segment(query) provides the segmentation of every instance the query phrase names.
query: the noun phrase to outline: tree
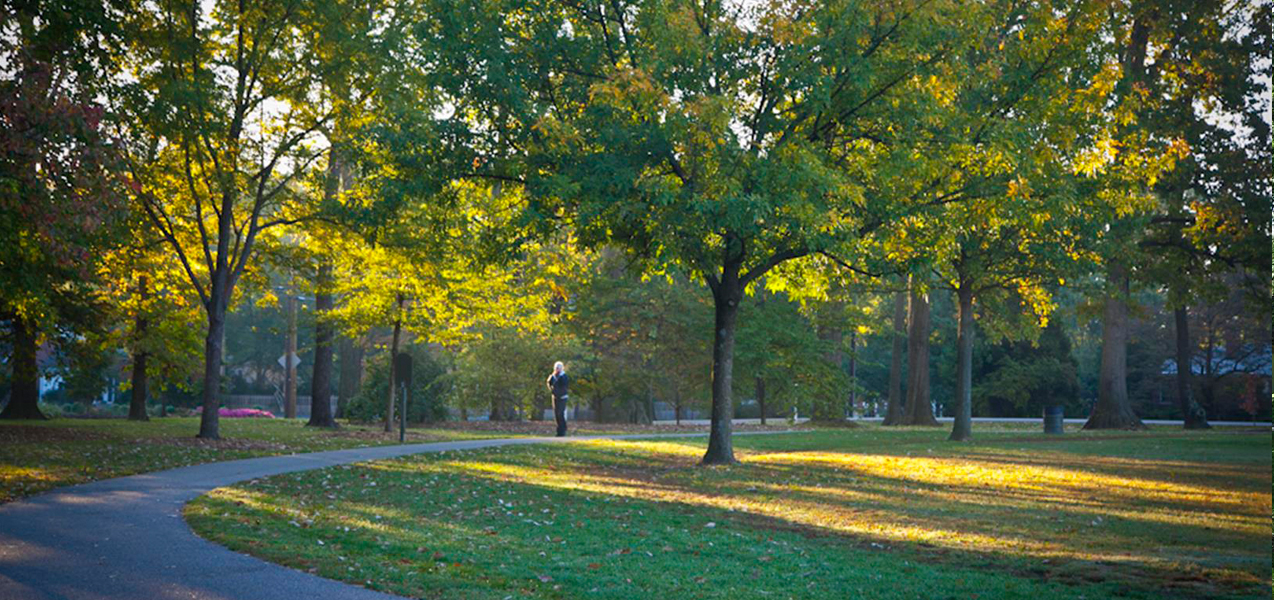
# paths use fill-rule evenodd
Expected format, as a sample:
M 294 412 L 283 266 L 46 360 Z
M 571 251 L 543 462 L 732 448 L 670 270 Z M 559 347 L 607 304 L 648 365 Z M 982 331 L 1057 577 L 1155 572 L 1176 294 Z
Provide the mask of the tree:
M 203 405 L 199 438 L 219 438 L 218 414 L 225 317 L 237 284 L 254 259 L 260 236 L 272 228 L 304 218 L 306 199 L 296 184 L 311 173 L 320 154 L 315 148 L 319 132 L 339 110 L 333 105 L 313 102 L 314 79 L 336 65 L 324 63 L 314 51 L 314 39 L 320 35 L 311 6 L 305 2 L 275 1 L 249 3 L 221 1 L 212 4 L 140 5 L 130 15 L 128 75 L 136 81 L 130 123 L 130 171 L 137 184 L 140 205 L 175 254 L 204 309 L 208 324 L 204 346 Z
M 846 322 L 844 306 L 837 302 L 825 302 L 826 297 L 805 299 L 805 307 L 785 294 L 761 290 L 755 292 L 756 300 L 740 308 L 737 359 L 740 372 L 747 375 L 736 380 L 736 391 L 743 392 L 752 386 L 764 424 L 766 413 L 776 414 L 785 409 L 796 408 L 800 413 L 818 416 L 820 412 L 828 418 L 843 419 L 843 403 L 848 384 L 839 359 L 827 360 L 833 353 L 827 340 L 820 338 L 814 319 L 823 318 L 829 321 Z
M 117 32 L 107 3 L 74 2 L 56 6 L 38 3 L 0 4 L 0 18 L 6 25 L 0 44 L 0 63 L 7 65 L 0 77 L 0 147 L 4 150 L 0 165 L 0 282 L 0 320 L 6 321 L 12 334 L 12 385 L 9 401 L 0 414 L 0 418 L 40 419 L 37 356 L 42 337 L 60 328 L 64 330 L 94 324 L 97 295 L 93 288 L 101 254 L 115 245 L 115 229 L 124 213 L 115 144 L 104 128 L 105 107 L 97 100 L 105 85 L 104 66 L 116 52 Z
M 824 252 L 856 260 L 861 237 L 907 214 L 961 198 L 963 190 L 931 195 L 934 186 L 947 182 L 952 170 L 941 142 L 896 123 L 924 122 L 930 108 L 942 101 L 942 87 L 929 84 L 941 65 L 977 28 L 978 16 L 994 14 L 999 8 L 923 2 L 884 6 L 837 3 L 817 5 L 742 5 L 639 2 L 621 5 L 546 3 L 527 19 L 494 2 L 466 4 L 439 16 L 440 23 L 465 26 L 443 30 L 455 50 L 447 64 L 470 89 L 492 90 L 463 108 L 465 114 L 487 115 L 479 128 L 522 152 L 492 152 L 478 160 L 479 176 L 508 178 L 526 185 L 533 199 L 525 209 L 529 217 L 549 224 L 570 218 L 585 245 L 617 243 L 659 265 L 677 267 L 706 282 L 714 302 L 712 429 L 704 464 L 733 463 L 730 429 L 733 358 L 738 310 L 749 287 L 781 264 Z M 472 61 L 464 52 L 484 47 L 483 61 Z
M 909 304 L 907 354 L 908 374 L 906 402 L 899 425 L 935 426 L 939 424 L 934 416 L 930 392 L 930 360 L 929 338 L 931 333 L 930 306 L 925 281 L 912 276 L 909 286 Z
M 1182 134 L 1191 151 L 1155 188 L 1163 202 L 1139 246 L 1150 254 L 1147 279 L 1167 284 L 1174 315 L 1177 364 L 1189 364 L 1194 351 L 1190 331 L 1190 306 L 1215 302 L 1228 295 L 1228 286 L 1237 283 L 1259 299 L 1268 296 L 1268 279 L 1264 277 L 1268 249 L 1271 187 L 1267 166 L 1270 159 L 1269 124 L 1265 118 L 1269 105 L 1268 79 L 1258 76 L 1269 39 L 1271 7 L 1241 2 L 1231 6 L 1210 3 L 1166 4 L 1161 10 L 1186 17 L 1157 20 L 1155 38 L 1172 40 L 1161 44 L 1152 72 L 1145 82 L 1158 101 L 1147 111 L 1153 117 L 1144 125 L 1167 134 Z M 1176 370 L 1178 406 L 1186 429 L 1208 428 L 1207 414 L 1193 397 L 1192 369 Z M 1249 273 L 1236 280 L 1229 275 L 1237 269 Z
M 907 293 L 901 290 L 894 293 L 894 309 L 891 324 L 891 333 L 892 344 L 886 413 L 882 421 L 882 425 L 899 425 L 902 418 L 903 404 L 902 372 L 904 353 L 906 349 L 907 311 Z
M 649 422 L 655 418 L 654 402 L 657 398 L 672 401 L 674 408 L 696 395 L 706 376 L 708 367 L 702 356 L 706 330 L 707 308 L 696 296 L 696 284 L 675 273 L 645 277 L 626 261 L 622 252 L 615 248 L 603 248 L 568 291 L 572 300 L 570 309 L 561 311 L 563 328 L 588 351 L 581 351 L 572 372 L 578 376 L 579 390 L 573 397 L 590 399 L 595 419 L 599 421 Z
M 1111 110 L 1116 122 L 1107 135 L 1107 170 L 1094 182 L 1099 193 L 1151 198 L 1159 182 L 1171 180 L 1174 167 L 1189 157 L 1189 134 L 1179 129 L 1181 123 L 1156 113 L 1165 106 L 1194 111 L 1194 100 L 1204 101 L 1206 96 L 1192 98 L 1197 90 L 1190 84 L 1191 77 L 1181 77 L 1201 64 L 1189 58 L 1184 65 L 1178 59 L 1197 50 L 1198 43 L 1216 35 L 1218 31 L 1241 27 L 1222 18 L 1227 8 L 1166 1 L 1136 1 L 1112 6 L 1111 54 L 1120 57 L 1120 76 L 1114 89 L 1116 102 Z M 1084 428 L 1144 428 L 1129 404 L 1126 381 L 1128 328 L 1127 305 L 1132 279 L 1139 275 L 1135 249 L 1148 224 L 1149 200 L 1131 210 L 1113 215 L 1106 240 L 1107 288 L 1103 321 L 1102 366 L 1097 404 Z M 1246 16 L 1251 7 L 1239 2 L 1236 13 Z M 1200 18 L 1210 23 L 1195 27 Z
M 1246 273 L 1233 273 L 1228 279 L 1231 286 L 1225 298 L 1194 308 L 1188 318 L 1193 330 L 1200 333 L 1192 345 L 1186 362 L 1178 360 L 1174 366 L 1176 371 L 1189 370 L 1194 376 L 1193 381 L 1197 386 L 1201 408 L 1211 414 L 1238 414 L 1239 396 L 1250 393 L 1223 393 L 1226 384 L 1235 379 L 1265 376 L 1270 372 L 1270 318 L 1251 309 L 1251 300 L 1241 285 Z M 1230 391 L 1236 392 L 1244 385 L 1236 384 Z
M 974 370 L 973 403 L 984 416 L 1001 417 L 1039 416 L 1047 406 L 1063 406 L 1069 414 L 1080 409 L 1076 361 L 1072 355 L 1070 342 L 1059 319 L 1050 319 L 1037 340 L 1003 338 L 992 343 L 982 338 Z
M 145 216 L 134 211 L 129 214 L 121 247 L 104 254 L 97 279 L 104 303 L 111 308 L 100 317 L 106 329 L 97 343 L 106 348 L 126 348 L 131 362 L 128 386 L 130 391 L 129 420 L 148 420 L 146 403 L 152 396 L 152 392 L 175 388 L 190 389 L 190 373 L 198 370 L 202 330 L 189 325 L 199 319 L 198 301 L 191 294 L 183 272 L 168 259 L 172 257 L 145 221 Z

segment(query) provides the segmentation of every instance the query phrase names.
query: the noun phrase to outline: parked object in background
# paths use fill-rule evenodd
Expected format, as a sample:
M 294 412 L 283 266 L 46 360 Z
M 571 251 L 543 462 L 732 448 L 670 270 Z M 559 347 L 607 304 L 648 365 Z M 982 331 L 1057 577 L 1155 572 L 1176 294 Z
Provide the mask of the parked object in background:
M 1064 433 L 1064 407 L 1060 406 L 1047 406 L 1044 410 L 1043 425 L 1044 423 L 1044 433 L 1060 435 Z

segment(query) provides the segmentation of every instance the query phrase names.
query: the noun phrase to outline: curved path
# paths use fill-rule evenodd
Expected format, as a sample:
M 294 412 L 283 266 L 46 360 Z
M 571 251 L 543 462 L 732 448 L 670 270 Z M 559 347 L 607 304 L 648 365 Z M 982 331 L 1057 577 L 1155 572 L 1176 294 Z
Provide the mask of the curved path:
M 562 438 L 510 438 L 373 447 L 212 463 L 70 486 L 0 506 L 0 600 L 92 599 L 142 600 L 147 599 L 262 600 L 281 598 L 314 598 L 334 600 L 385 600 L 399 598 L 297 571 L 234 552 L 195 536 L 180 514 L 185 503 L 212 489 L 259 477 L 419 453 L 595 439 L 591 437 Z M 699 436 L 705 433 L 602 436 L 608 439 Z

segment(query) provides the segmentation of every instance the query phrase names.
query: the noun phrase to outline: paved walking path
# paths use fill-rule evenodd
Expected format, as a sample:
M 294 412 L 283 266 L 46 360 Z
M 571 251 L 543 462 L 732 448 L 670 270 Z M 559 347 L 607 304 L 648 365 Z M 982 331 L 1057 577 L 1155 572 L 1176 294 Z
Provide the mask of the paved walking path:
M 259 477 L 419 453 L 582 440 L 590 437 L 512 438 L 373 447 L 211 463 L 66 487 L 0 506 L 0 600 L 93 599 L 143 600 L 154 599 L 244 600 L 304 599 L 345 600 L 385 600 L 397 597 L 322 578 L 236 553 L 195 536 L 180 514 L 185 503 L 212 489 Z M 688 437 L 698 434 L 643 434 L 602 437 L 613 438 Z

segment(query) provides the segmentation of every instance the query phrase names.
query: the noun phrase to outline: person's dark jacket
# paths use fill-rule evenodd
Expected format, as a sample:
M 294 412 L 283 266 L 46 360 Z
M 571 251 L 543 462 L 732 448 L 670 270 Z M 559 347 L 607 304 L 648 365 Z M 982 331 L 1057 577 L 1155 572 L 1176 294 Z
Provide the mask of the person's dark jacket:
M 554 396 L 560 398 L 568 395 L 568 388 L 570 380 L 569 376 L 564 372 L 550 376 L 548 382 Z

